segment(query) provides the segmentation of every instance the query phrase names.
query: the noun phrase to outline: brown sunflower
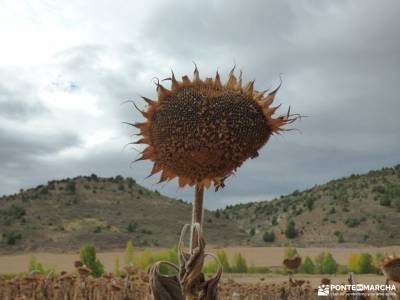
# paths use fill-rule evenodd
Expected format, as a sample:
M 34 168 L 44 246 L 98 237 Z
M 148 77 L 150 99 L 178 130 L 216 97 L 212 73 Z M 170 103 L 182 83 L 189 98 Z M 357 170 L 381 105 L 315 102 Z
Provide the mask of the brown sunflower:
M 387 279 L 400 283 L 400 257 L 398 256 L 388 256 L 383 259 L 381 263 L 381 267 L 383 272 L 387 278 Z
M 217 71 L 215 78 L 207 78 L 202 81 L 196 66 L 192 80 L 187 76 L 183 76 L 182 81 L 178 81 L 173 74 L 169 79 L 172 87 L 167 89 L 157 81 L 158 100 L 152 100 L 142 96 L 148 105 L 146 110 L 141 112 L 146 119 L 145 122 L 131 124 L 139 129 L 142 138 L 135 143 L 148 145 L 138 160 L 151 160 L 154 164 L 149 176 L 162 171 L 159 182 L 168 181 L 178 176 L 180 187 L 196 185 L 201 188 L 208 187 L 213 183 L 217 188 L 223 186 L 225 178 L 229 176 L 249 158 L 257 158 L 259 149 L 266 143 L 272 134 L 285 130 L 284 125 L 292 122 L 297 118 L 290 114 L 274 117 L 275 112 L 279 106 L 272 106 L 276 94 L 281 85 L 271 92 L 265 91 L 261 92 L 254 90 L 254 80 L 242 85 L 242 72 L 237 80 L 234 74 L 234 69 L 230 72 L 227 82 L 223 84 Z

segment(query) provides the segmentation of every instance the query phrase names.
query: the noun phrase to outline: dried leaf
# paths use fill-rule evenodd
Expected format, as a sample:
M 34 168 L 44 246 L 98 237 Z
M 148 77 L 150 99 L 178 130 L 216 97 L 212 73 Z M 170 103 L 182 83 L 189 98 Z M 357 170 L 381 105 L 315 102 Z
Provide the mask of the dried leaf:
M 211 254 L 205 254 L 211 256 L 216 260 L 219 265 L 219 267 L 217 273 L 211 278 L 203 283 L 202 288 L 200 295 L 199 300 L 217 300 L 218 298 L 218 284 L 221 277 L 223 268 L 220 262 L 217 257 Z
M 162 275 L 160 272 L 160 265 L 166 264 L 178 271 L 179 269 L 177 266 L 169 262 L 160 261 L 152 265 L 149 269 L 149 275 L 150 279 L 149 282 L 151 295 L 153 296 L 154 300 L 185 300 L 182 293 L 182 292 L 177 275 Z

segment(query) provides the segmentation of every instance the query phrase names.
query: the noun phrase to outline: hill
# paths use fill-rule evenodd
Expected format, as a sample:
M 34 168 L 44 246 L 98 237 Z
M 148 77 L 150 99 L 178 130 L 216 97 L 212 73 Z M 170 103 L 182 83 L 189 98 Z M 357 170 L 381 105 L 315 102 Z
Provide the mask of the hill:
M 181 200 L 172 199 L 138 185 L 132 178 L 124 178 L 120 176 L 113 178 L 101 178 L 94 175 L 87 177 L 79 177 L 57 181 L 51 181 L 46 184 L 8 196 L 0 197 L 0 252 L 31 251 L 75 251 L 84 243 L 91 242 L 100 250 L 124 247 L 128 240 L 132 239 L 137 246 L 166 246 L 170 247 L 176 245 L 182 225 L 190 222 L 191 212 L 191 205 Z M 206 211 L 204 219 L 208 243 L 222 245 L 227 243 L 234 244 L 246 239 L 247 234 L 240 231 L 237 225 L 229 220 L 216 217 L 214 213 Z
M 45 251 L 75 251 L 84 243 L 91 242 L 100 250 L 123 248 L 127 240 L 132 239 L 137 246 L 150 247 L 169 247 L 176 245 L 180 231 L 183 225 L 190 222 L 191 205 L 183 201 L 165 197 L 158 192 L 149 190 L 136 183 L 134 179 L 119 176 L 112 178 L 101 178 L 94 175 L 56 181 L 0 198 L 0 252 Z M 303 246 L 337 246 L 374 245 L 383 246 L 400 244 L 400 164 L 392 168 L 386 168 L 361 175 L 353 175 L 316 186 L 304 191 L 297 191 L 274 200 L 234 205 L 213 212 L 205 211 L 204 228 L 208 244 L 223 246 L 229 245 L 280 246 L 288 245 Z
M 251 236 L 249 243 L 257 245 L 266 245 L 270 244 L 279 245 L 291 244 L 299 246 L 326 246 L 363 244 L 376 245 L 400 245 L 400 164 L 392 168 L 386 168 L 361 175 L 355 175 L 331 181 L 326 184 L 314 187 L 304 191 L 295 191 L 291 194 L 269 201 L 258 202 L 234 205 L 218 211 L 218 215 L 233 221 Z

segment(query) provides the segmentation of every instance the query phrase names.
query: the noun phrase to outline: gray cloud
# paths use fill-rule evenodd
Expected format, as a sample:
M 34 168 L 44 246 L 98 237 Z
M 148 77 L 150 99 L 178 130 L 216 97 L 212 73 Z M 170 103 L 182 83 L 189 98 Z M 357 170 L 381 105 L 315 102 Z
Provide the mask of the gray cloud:
M 29 84 L 25 82 L 19 83 L 18 78 L 15 77 L 10 80 L 10 78 L 9 79 L 10 86 L 6 86 L 4 82 L 0 82 L 0 117 L 6 118 L 10 118 L 22 121 L 29 119 L 36 115 L 44 113 L 47 111 L 40 103 L 26 100 L 34 94 L 34 88 Z M 0 72 L 0 78 L 10 77 L 11 73 L 7 72 Z
M 55 153 L 65 148 L 79 145 L 80 141 L 78 137 L 71 133 L 59 133 L 54 135 L 42 134 L 38 133 L 34 135 L 24 133 L 23 131 L 12 131 L 10 130 L 6 131 L 0 129 L 0 142 L 2 146 L 0 150 L 0 157 L 2 157 L 2 162 L 16 162 L 19 160 L 27 160 L 47 154 Z
M 20 165 L 24 157 L 36 156 L 41 159 L 31 161 L 29 176 L 23 176 L 18 168 L 1 168 L 0 177 L 8 175 L 7 187 L 1 187 L 0 192 L 11 192 L 17 188 L 56 178 L 94 173 L 109 176 L 120 174 L 136 178 L 138 182 L 174 197 L 190 200 L 193 193 L 189 190 L 177 190 L 175 181 L 163 186 L 154 185 L 158 178 L 144 180 L 151 168 L 150 162 L 142 162 L 129 166 L 136 155 L 136 151 L 122 150 L 124 145 L 134 138 L 129 136 L 134 132 L 120 122 L 140 120 L 141 116 L 129 105 L 120 105 L 124 100 L 133 99 L 141 106 L 139 95 L 155 97 L 153 76 L 167 77 L 172 67 L 177 75 L 193 72 L 192 60 L 199 64 L 201 76 L 211 76 L 217 68 L 226 75 L 234 63 L 243 68 L 246 80 L 256 79 L 256 87 L 262 89 L 277 86 L 281 72 L 284 83 L 276 99 L 276 103 L 283 103 L 281 110 L 283 114 L 291 104 L 292 111 L 310 116 L 294 125 L 301 133 L 295 131 L 272 137 L 257 159 L 246 162 L 236 175 L 228 180 L 227 186 L 221 193 L 207 192 L 207 207 L 220 207 L 229 203 L 263 199 L 305 188 L 339 177 L 399 163 L 400 142 L 398 136 L 400 125 L 398 117 L 400 88 L 398 84 L 400 59 L 400 25 L 398 19 L 399 1 L 385 0 L 378 4 L 371 0 L 359 5 L 350 1 L 278 1 L 253 1 L 244 5 L 241 1 L 217 2 L 210 1 L 168 2 L 155 2 L 142 12 L 139 24 L 125 14 L 123 20 L 110 11 L 100 29 L 111 34 L 101 36 L 95 31 L 83 31 L 91 38 L 75 47 L 66 47 L 54 57 L 51 64 L 40 66 L 43 70 L 51 69 L 56 76 L 47 79 L 52 87 L 74 94 L 86 94 L 95 97 L 102 116 L 85 118 L 49 144 L 45 135 L 35 134 L 27 138 L 16 135 L 6 126 L 0 133 L 0 137 L 11 146 L 1 148 L 0 158 Z M 35 86 L 6 88 L 7 76 L 1 73 L 0 99 L 9 99 L 13 94 L 15 101 L 0 101 L 0 117 L 9 121 L 47 113 Z M 112 136 L 107 143 L 79 156 L 59 160 L 55 159 L 61 149 L 82 145 L 85 141 L 80 127 L 83 123 L 86 127 L 112 129 Z M 84 10 L 78 18 L 83 28 L 91 28 L 99 23 L 95 13 Z M 101 4 L 97 11 L 103 16 L 106 10 Z M 18 155 L 10 156 L 15 148 L 21 149 Z M 135 12 L 133 3 L 126 11 Z M 26 102 L 27 98 L 39 100 Z

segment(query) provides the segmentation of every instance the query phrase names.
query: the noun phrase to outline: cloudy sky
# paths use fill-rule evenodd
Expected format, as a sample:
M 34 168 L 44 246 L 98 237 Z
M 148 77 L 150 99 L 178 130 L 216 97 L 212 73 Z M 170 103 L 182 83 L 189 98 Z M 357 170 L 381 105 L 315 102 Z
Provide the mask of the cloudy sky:
M 206 193 L 206 206 L 210 208 L 222 207 L 228 204 L 265 199 L 322 183 L 335 178 L 400 163 L 399 113 L 400 109 L 400 40 L 400 1 L 264 1 L 121 1 L 27 1 L 0 0 L 0 195 L 45 183 L 49 180 L 95 173 L 101 176 L 133 176 L 139 183 L 173 197 L 192 200 L 191 189 L 178 190 L 175 181 L 160 186 L 156 185 L 157 178 L 144 180 L 151 168 L 150 162 L 131 163 L 137 156 L 137 151 L 126 144 L 133 140 L 135 131 L 121 123 L 141 120 L 140 115 L 129 105 L 121 103 L 131 99 L 143 106 L 138 95 L 155 96 L 153 77 L 167 78 L 171 68 L 179 75 L 193 72 L 193 60 L 199 67 L 202 76 L 212 76 L 217 68 L 224 75 L 235 65 L 242 68 L 246 79 L 256 79 L 256 87 L 260 90 L 276 86 L 282 73 L 284 83 L 275 101 L 282 104 L 281 113 L 285 112 L 290 104 L 292 111 L 309 116 L 293 126 L 299 130 L 272 137 L 256 160 L 246 162 L 236 175 L 228 180 L 226 188 L 217 193 L 211 190 Z

